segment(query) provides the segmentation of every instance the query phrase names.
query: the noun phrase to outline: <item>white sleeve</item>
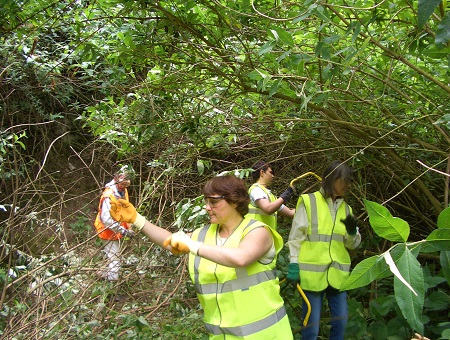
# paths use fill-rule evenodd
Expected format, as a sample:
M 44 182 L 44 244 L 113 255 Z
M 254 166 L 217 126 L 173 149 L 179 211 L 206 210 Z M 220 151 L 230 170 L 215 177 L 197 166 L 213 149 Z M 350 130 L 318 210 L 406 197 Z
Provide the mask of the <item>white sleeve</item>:
M 361 241 L 361 235 L 359 231 L 359 229 L 357 226 L 357 233 L 354 235 L 349 235 L 347 232 L 344 238 L 344 244 L 346 248 L 353 250 L 357 248 L 360 245 Z
M 305 207 L 303 202 L 298 205 L 293 219 L 292 226 L 289 236 L 287 244 L 289 248 L 290 256 L 290 263 L 298 263 L 298 257 L 301 247 L 301 245 L 306 238 L 308 229 L 309 223 Z
M 114 220 L 110 214 L 111 203 L 109 198 L 105 198 L 103 201 L 101 209 L 101 213 L 100 218 L 105 227 L 111 228 L 115 224 L 117 225 L 116 221 Z
M 252 205 L 256 207 L 256 206 L 255 202 L 260 199 L 264 199 L 262 198 L 268 199 L 268 197 L 266 193 L 259 187 L 256 186 L 251 190 L 250 195 L 250 200 Z

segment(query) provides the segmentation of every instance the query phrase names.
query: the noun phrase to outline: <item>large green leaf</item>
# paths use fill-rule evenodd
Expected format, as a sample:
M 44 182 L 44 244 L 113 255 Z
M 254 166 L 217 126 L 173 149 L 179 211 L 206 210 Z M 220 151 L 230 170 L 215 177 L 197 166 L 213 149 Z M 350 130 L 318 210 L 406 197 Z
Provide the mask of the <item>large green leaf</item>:
M 426 297 L 425 301 L 424 306 L 427 310 L 441 310 L 445 311 L 449 309 L 450 303 L 450 296 L 444 291 L 438 290 L 440 291 L 434 291 Z
M 381 279 L 393 275 L 389 267 L 384 259 L 385 254 L 381 254 L 366 259 L 357 264 L 350 274 L 348 278 L 341 287 L 341 290 L 347 290 L 356 288 L 361 287 L 367 285 L 373 281 L 377 279 Z M 403 254 L 405 247 L 400 247 L 399 245 L 394 247 L 389 251 L 395 264 Z
M 419 0 L 418 7 L 418 25 L 420 29 L 428 20 L 433 13 L 436 8 L 441 2 L 441 0 Z
M 427 244 L 431 245 L 437 251 L 450 251 L 450 228 L 441 228 L 435 230 L 431 232 L 429 236 L 426 238 Z
M 408 288 L 396 275 L 394 278 L 394 288 L 396 301 L 403 315 L 413 329 L 423 335 L 423 323 L 421 319 L 422 312 L 424 301 L 424 295 L 425 291 L 424 286 L 424 278 L 422 269 L 418 261 L 407 248 L 397 263 L 397 267 L 401 273 L 403 277 L 413 289 Z
M 381 272 L 383 263 L 381 255 L 377 255 L 366 259 L 357 264 L 353 270 L 352 270 L 351 274 L 341 287 L 341 290 L 347 290 L 365 286 L 369 284 L 376 279 L 379 273 Z
M 441 212 L 438 217 L 437 224 L 438 228 L 450 228 L 450 207 L 448 207 Z
M 443 273 L 449 285 L 450 285 L 450 251 L 442 251 L 440 254 L 440 261 Z
M 450 42 L 450 12 L 448 12 L 442 19 L 438 26 L 436 33 L 435 43 L 437 44 L 441 44 L 445 45 L 449 40 Z
M 410 231 L 409 225 L 407 222 L 400 218 L 392 216 L 388 209 L 377 203 L 363 199 L 364 203 L 366 207 L 369 217 L 369 221 L 373 229 L 378 236 L 385 238 L 390 241 L 397 242 L 405 242 L 408 238 Z
M 422 52 L 423 55 L 434 59 L 438 59 L 442 60 L 442 59 L 446 60 L 448 55 L 450 54 L 450 48 L 446 47 L 447 48 L 442 48 L 442 47 L 435 44 L 432 44 L 425 48 Z M 447 126 L 449 125 L 447 121 Z

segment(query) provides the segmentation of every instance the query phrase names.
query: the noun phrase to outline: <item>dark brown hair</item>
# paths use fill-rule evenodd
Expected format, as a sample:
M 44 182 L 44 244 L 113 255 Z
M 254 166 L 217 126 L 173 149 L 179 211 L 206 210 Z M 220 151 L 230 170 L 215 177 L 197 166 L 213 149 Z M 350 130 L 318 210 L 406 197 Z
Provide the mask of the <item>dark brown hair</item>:
M 267 171 L 268 168 L 272 168 L 272 166 L 268 163 L 262 160 L 260 160 L 252 166 L 253 171 L 254 170 L 251 174 L 253 179 L 255 182 L 259 179 L 261 170 L 266 171 Z
M 351 183 L 353 176 L 353 171 L 348 165 L 343 162 L 339 160 L 335 160 L 330 163 L 326 168 L 323 173 L 322 180 L 323 178 L 322 185 L 322 189 L 323 187 L 325 197 L 331 197 L 333 193 L 333 184 L 336 180 L 340 178 L 349 183 Z
M 214 195 L 223 196 L 227 202 L 231 204 L 233 203 L 237 205 L 236 210 L 244 217 L 248 212 L 248 205 L 250 200 L 245 183 L 243 180 L 233 175 L 227 175 L 225 176 L 221 176 L 215 177 L 208 181 L 204 186 L 202 192 L 205 197 Z

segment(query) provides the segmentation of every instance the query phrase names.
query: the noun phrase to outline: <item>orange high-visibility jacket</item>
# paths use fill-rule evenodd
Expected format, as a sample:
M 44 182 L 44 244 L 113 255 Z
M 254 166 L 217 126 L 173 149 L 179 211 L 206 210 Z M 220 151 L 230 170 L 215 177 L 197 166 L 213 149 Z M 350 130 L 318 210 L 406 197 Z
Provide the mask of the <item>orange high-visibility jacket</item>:
M 113 190 L 110 188 L 106 188 L 103 192 L 100 201 L 98 211 L 94 225 L 100 238 L 106 240 L 118 240 L 123 237 L 120 233 L 117 233 L 113 230 L 105 226 L 101 220 L 101 217 L 103 201 L 108 198 L 112 201 L 110 202 L 118 201 L 114 194 Z M 130 229 L 130 225 L 123 221 L 120 225 L 126 229 Z M 125 194 L 124 199 L 129 202 L 128 192 L 125 187 Z

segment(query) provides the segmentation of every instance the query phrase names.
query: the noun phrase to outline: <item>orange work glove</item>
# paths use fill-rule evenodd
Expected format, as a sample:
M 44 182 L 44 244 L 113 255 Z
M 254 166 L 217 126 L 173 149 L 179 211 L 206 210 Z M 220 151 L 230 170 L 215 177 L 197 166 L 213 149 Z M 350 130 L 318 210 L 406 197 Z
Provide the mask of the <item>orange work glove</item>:
M 178 255 L 185 254 L 189 253 L 189 248 L 186 247 L 186 248 L 183 247 L 182 249 L 176 248 L 173 246 L 171 244 L 173 234 L 172 234 L 163 242 L 163 246 L 167 248 L 168 245 L 171 245 L 171 248 L 170 250 L 173 255 Z
M 164 246 L 171 245 L 171 252 L 175 255 L 186 254 L 190 252 L 195 255 L 198 255 L 198 249 L 202 243 L 197 241 L 192 240 L 191 238 L 182 231 L 178 231 L 178 232 L 171 235 L 165 240 L 163 244 Z
M 136 208 L 129 202 L 123 199 L 120 199 L 116 201 L 111 201 L 110 213 L 113 219 L 119 222 L 125 222 L 132 223 L 135 227 L 137 231 L 141 231 L 145 224 L 146 219 L 136 211 Z

